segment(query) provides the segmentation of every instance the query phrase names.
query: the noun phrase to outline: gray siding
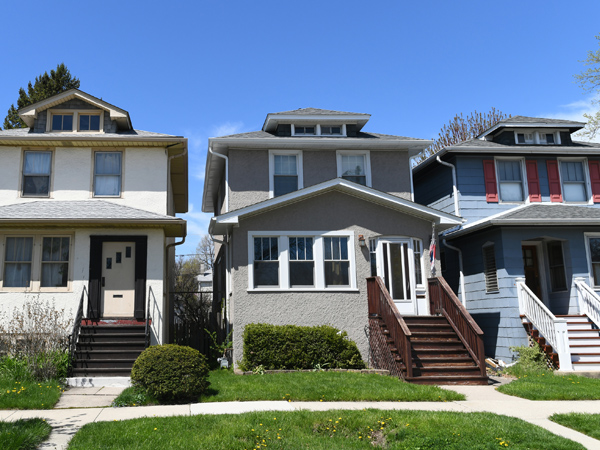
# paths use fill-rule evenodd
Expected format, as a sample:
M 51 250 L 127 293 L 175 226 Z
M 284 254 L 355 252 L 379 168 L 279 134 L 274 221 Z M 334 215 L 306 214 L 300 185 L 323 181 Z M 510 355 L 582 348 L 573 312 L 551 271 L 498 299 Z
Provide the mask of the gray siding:
M 358 292 L 319 291 L 315 292 L 248 292 L 248 231 L 315 231 L 354 230 L 355 235 L 362 234 L 368 239 L 379 235 L 416 237 L 422 240 L 426 248 L 431 228 L 430 222 L 410 216 L 337 192 L 330 192 L 288 206 L 242 220 L 239 227 L 233 229 L 233 295 L 234 361 L 240 361 L 243 354 L 242 332 L 246 324 L 261 322 L 276 324 L 316 325 L 329 324 L 348 332 L 350 339 L 356 342 L 365 360 L 368 356 L 368 344 L 364 329 L 368 321 L 368 311 L 366 287 L 366 277 L 370 276 L 369 252 L 367 248 L 361 248 L 355 238 L 353 251 L 355 252 Z M 429 276 L 428 264 L 424 264 L 424 277 Z M 423 258 L 428 261 L 428 254 L 425 248 Z
M 230 211 L 235 210 L 269 199 L 269 158 L 267 150 L 253 150 L 249 151 L 239 150 L 229 150 L 229 207 Z
M 409 200 L 411 199 L 410 170 L 410 164 L 407 152 L 396 152 L 370 151 L 370 157 L 372 180 L 372 187 L 381 191 L 389 193 Z

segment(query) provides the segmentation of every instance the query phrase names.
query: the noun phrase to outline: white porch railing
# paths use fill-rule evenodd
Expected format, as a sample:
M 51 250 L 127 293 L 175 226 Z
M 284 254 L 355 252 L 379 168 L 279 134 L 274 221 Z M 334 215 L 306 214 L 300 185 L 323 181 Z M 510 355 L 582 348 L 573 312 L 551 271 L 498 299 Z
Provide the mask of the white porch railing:
M 568 371 L 573 370 L 568 338 L 567 324 L 567 320 L 562 318 L 556 318 L 551 312 L 533 292 L 526 286 L 524 278 L 516 278 L 516 284 L 519 303 L 520 313 L 528 319 L 544 338 L 548 344 L 552 346 L 554 350 L 559 356 L 559 362 L 561 371 Z
M 591 321 L 600 328 L 600 296 L 585 282 L 585 278 L 575 278 L 574 282 L 577 289 L 577 294 L 579 310 L 580 314 L 584 314 L 588 316 Z

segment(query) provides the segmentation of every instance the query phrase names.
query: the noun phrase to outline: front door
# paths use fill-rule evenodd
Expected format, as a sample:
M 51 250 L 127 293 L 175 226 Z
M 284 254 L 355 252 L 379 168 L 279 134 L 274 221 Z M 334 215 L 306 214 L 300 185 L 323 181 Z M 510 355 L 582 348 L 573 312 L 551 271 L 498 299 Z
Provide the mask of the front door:
M 135 289 L 135 242 L 102 242 L 102 249 L 101 302 L 101 311 L 102 317 L 125 317 L 129 318 L 134 317 Z
M 540 277 L 539 264 L 537 250 L 536 246 L 523 245 L 522 248 L 523 261 L 526 284 L 533 293 L 542 301 L 542 295 Z
M 378 246 L 379 252 L 379 267 L 384 272 L 379 274 L 383 279 L 387 289 L 400 313 L 406 315 L 412 315 L 416 314 L 415 278 L 413 263 L 413 250 L 411 240 L 395 239 L 380 240 Z

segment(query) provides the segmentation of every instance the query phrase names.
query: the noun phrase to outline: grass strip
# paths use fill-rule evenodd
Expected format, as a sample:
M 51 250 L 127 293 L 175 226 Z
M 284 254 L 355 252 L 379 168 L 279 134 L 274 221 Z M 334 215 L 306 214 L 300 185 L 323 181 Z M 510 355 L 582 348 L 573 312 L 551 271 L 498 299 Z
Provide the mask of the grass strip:
M 266 449 L 363 449 L 384 448 L 392 450 L 399 449 L 436 449 L 455 450 L 500 448 L 554 450 L 584 449 L 581 445 L 553 434 L 546 430 L 518 419 L 489 413 L 470 413 L 415 411 L 386 411 L 371 409 L 359 411 L 332 411 L 258 412 L 235 415 L 208 415 L 137 419 L 124 421 L 99 422 L 86 425 L 74 436 L 68 448 L 72 450 L 95 448 L 102 442 L 102 449 L 155 449 L 159 448 L 219 450 Z
M 14 422 L 0 422 L 0 448 L 4 450 L 32 450 L 37 448 L 39 444 L 46 440 L 50 434 L 52 428 L 42 419 L 34 418 L 32 419 L 21 419 Z
M 555 375 L 551 372 L 530 372 L 507 384 L 498 387 L 497 390 L 505 394 L 533 400 L 600 400 L 600 379 L 595 379 L 574 375 Z
M 555 414 L 550 417 L 551 420 L 559 424 L 600 440 L 600 414 L 572 413 L 566 414 Z
M 11 379 L 0 378 L 0 409 L 52 409 L 59 399 L 64 389 L 58 380 L 51 380 L 43 382 L 29 381 L 15 381 Z

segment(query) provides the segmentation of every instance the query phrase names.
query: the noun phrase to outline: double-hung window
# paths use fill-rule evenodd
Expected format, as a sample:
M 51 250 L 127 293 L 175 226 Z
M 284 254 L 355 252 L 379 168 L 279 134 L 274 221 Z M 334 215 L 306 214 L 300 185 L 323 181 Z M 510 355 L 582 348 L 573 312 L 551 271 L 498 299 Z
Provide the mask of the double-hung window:
M 525 198 L 524 186 L 523 179 L 522 160 L 514 160 L 496 159 L 496 167 L 498 175 L 498 181 L 500 197 L 500 200 L 506 202 L 522 202 Z
M 313 237 L 289 237 L 289 280 L 290 287 L 314 287 L 314 264 L 313 241 Z
M 337 159 L 338 177 L 366 186 L 371 186 L 370 153 L 365 152 L 337 151 Z
M 41 287 L 66 287 L 68 282 L 69 256 L 70 241 L 69 237 L 43 237 L 42 242 L 41 283 Z
M 560 241 L 552 241 L 547 243 L 548 257 L 548 263 L 550 271 L 550 277 L 552 292 L 563 291 L 567 289 L 562 244 Z
M 279 286 L 279 260 L 278 237 L 256 237 L 254 240 L 254 258 L 253 265 L 254 287 L 269 286 Z
M 324 257 L 325 279 L 325 286 L 350 286 L 349 273 L 350 263 L 348 253 L 348 237 L 324 237 Z
M 289 193 L 303 188 L 302 163 L 302 153 L 295 151 L 269 151 L 269 157 L 270 179 L 269 183 L 270 187 L 270 197 L 275 197 Z
M 94 166 L 94 196 L 101 196 L 118 197 L 121 193 L 122 156 L 121 152 L 96 152 Z
M 48 197 L 50 189 L 51 168 L 52 162 L 52 151 L 24 151 L 23 167 L 22 196 L 31 196 Z
M 587 181 L 584 170 L 585 166 L 584 161 L 580 160 L 560 160 L 560 172 L 562 184 L 563 197 L 565 202 L 588 202 L 589 199 L 587 187 Z
M 4 267 L 3 282 L 4 287 L 26 288 L 30 287 L 31 283 L 33 248 L 33 237 L 7 237 L 5 243 Z

